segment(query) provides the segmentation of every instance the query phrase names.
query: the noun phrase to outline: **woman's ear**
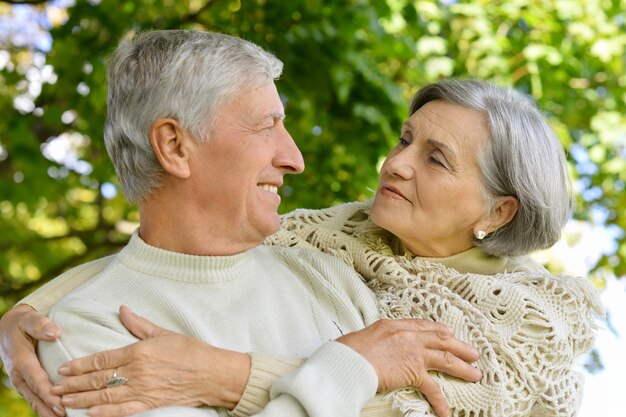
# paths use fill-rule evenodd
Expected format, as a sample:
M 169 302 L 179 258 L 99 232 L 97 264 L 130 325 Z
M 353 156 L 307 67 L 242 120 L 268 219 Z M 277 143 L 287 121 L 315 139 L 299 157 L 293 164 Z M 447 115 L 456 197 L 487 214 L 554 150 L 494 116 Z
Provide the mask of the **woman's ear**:
M 488 233 L 491 233 L 504 226 L 512 220 L 517 212 L 519 207 L 519 201 L 514 196 L 507 196 L 498 198 L 494 209 L 490 216 L 490 223 Z
M 160 164 L 167 173 L 180 178 L 188 178 L 191 174 L 190 161 L 196 142 L 188 131 L 182 127 L 177 120 L 170 118 L 158 118 L 152 124 L 150 130 L 150 143 Z
M 495 206 L 491 212 L 482 220 L 475 224 L 473 232 L 478 239 L 481 239 L 509 223 L 514 217 L 519 207 L 519 202 L 514 196 L 507 196 L 498 198 Z

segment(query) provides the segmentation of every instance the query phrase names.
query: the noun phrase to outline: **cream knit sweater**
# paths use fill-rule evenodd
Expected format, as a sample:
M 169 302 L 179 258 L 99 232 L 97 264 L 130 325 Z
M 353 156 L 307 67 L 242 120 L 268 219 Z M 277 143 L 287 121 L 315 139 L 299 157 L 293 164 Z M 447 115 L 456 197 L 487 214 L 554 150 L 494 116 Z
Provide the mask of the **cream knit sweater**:
M 39 342 L 39 355 L 46 370 L 54 381 L 61 379 L 55 370 L 67 360 L 133 343 L 138 340 L 124 328 L 117 316 L 119 305 L 125 304 L 142 316 L 168 329 L 189 335 L 221 348 L 239 351 L 252 351 L 275 357 L 308 357 L 301 366 L 273 383 L 270 401 L 258 415 L 291 417 L 310 415 L 357 416 L 367 400 L 375 395 L 377 384 L 376 372 L 367 361 L 348 347 L 333 341 L 344 333 L 355 331 L 377 319 L 375 300 L 352 268 L 318 251 L 262 246 L 234 256 L 194 256 L 170 252 L 147 245 L 135 233 L 128 244 L 118 255 L 104 260 L 106 267 L 51 307 L 49 316 L 64 329 L 58 342 Z M 195 410 L 177 407 L 149 412 L 150 416 L 226 415 L 226 410 L 204 408 Z M 86 271 L 95 272 L 98 268 L 91 264 L 65 275 L 64 279 L 80 276 Z M 69 417 L 86 416 L 86 410 L 68 409 Z
M 452 416 L 513 416 L 575 416 L 581 400 L 582 380 L 571 368 L 573 357 L 590 349 L 594 339 L 591 312 L 601 313 L 595 290 L 582 278 L 549 275 L 527 260 L 488 257 L 477 248 L 449 258 L 426 259 L 402 256 L 403 251 L 397 240 L 370 223 L 366 213 L 369 207 L 360 203 L 352 203 L 323 210 L 298 210 L 283 217 L 283 228 L 267 240 L 267 244 L 314 248 L 337 256 L 358 270 L 379 297 L 379 309 L 383 317 L 418 317 L 439 319 L 452 327 L 458 336 L 481 348 L 481 358 L 478 365 L 485 375 L 481 384 L 471 384 L 438 376 L 452 409 Z M 250 377 L 242 398 L 232 415 L 245 416 L 261 412 L 270 399 L 269 390 L 277 379 L 302 364 L 303 360 L 279 358 L 254 352 Z M 44 312 L 62 296 L 105 268 L 113 256 L 80 266 L 56 279 L 21 302 Z M 425 400 L 412 389 L 388 395 L 386 401 L 379 395 L 365 406 L 362 416 L 396 416 L 389 408 L 392 401 L 407 412 L 419 416 L 433 416 Z M 503 271 L 527 271 L 508 274 Z
M 338 257 L 358 271 L 377 297 L 381 316 L 385 318 L 419 317 L 438 321 L 451 327 L 456 336 L 476 346 L 481 353 L 477 365 L 484 375 L 481 382 L 473 384 L 437 374 L 436 378 L 443 389 L 454 417 L 517 417 L 528 416 L 563 417 L 576 415 L 582 398 L 583 378 L 571 368 L 574 358 L 591 349 L 594 339 L 593 313 L 603 314 L 596 292 L 586 279 L 561 275 L 555 276 L 524 259 L 488 257 L 476 248 L 459 255 L 443 259 L 426 259 L 405 255 L 398 240 L 369 221 L 367 204 L 351 203 L 323 210 L 298 210 L 283 217 L 282 229 L 265 243 L 295 247 L 313 247 Z M 413 390 L 405 389 L 389 394 L 395 405 L 411 416 L 434 416 L 429 406 Z

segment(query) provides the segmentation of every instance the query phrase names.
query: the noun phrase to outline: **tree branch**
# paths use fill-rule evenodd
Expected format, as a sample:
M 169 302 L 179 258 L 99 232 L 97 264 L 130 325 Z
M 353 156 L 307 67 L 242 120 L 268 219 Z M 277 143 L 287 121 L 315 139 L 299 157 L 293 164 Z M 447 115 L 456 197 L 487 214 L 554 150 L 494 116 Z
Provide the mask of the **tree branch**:
M 46 3 L 49 1 L 47 0 L 0 0 L 0 2 L 2 2 L 15 5 L 20 4 L 25 4 L 32 5 Z

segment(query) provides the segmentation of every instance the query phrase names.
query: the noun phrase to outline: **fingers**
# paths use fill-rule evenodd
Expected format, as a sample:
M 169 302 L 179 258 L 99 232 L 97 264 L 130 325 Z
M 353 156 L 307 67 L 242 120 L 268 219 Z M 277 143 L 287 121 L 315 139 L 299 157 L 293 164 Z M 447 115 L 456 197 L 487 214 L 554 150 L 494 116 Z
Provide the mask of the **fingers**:
M 479 351 L 469 344 L 464 342 L 457 338 L 449 327 L 443 324 L 435 322 L 419 319 L 402 319 L 411 322 L 410 325 L 415 327 L 415 331 L 419 333 L 419 337 L 426 337 L 425 342 L 432 349 L 450 353 L 466 362 L 472 362 L 479 359 Z
M 479 382 L 482 378 L 482 372 L 468 363 L 449 352 L 443 351 L 428 351 L 428 357 L 425 361 L 428 370 L 435 370 L 464 380 L 470 382 Z
M 105 387 L 106 382 L 112 377 L 113 371 L 108 369 L 106 370 L 92 372 L 82 375 L 68 377 L 58 382 L 52 387 L 51 392 L 56 395 L 63 395 L 93 390 L 99 390 Z M 95 404 L 86 404 L 83 408 L 90 406 Z
M 121 348 L 100 352 L 81 358 L 75 359 L 65 363 L 57 370 L 59 374 L 67 377 L 90 373 L 90 372 L 108 370 L 111 374 L 112 370 L 124 365 L 132 359 L 132 350 L 134 345 L 130 345 Z
M 61 335 L 61 328 L 46 317 L 35 311 L 29 306 L 19 306 L 24 312 L 18 322 L 18 327 L 22 332 L 37 340 L 44 341 L 54 341 Z
M 59 404 L 54 406 L 54 408 L 52 408 L 46 404 L 43 400 L 29 389 L 28 386 L 25 385 L 20 387 L 19 391 L 27 401 L 35 413 L 40 417 L 62 417 L 66 415 L 64 409 L 60 403 L 60 398 L 59 400 Z
M 88 415 L 91 417 L 123 417 L 133 415 L 149 409 L 149 407 L 140 402 L 134 401 L 118 404 L 102 405 L 89 408 Z
M 38 404 L 38 407 L 48 410 L 56 408 L 59 415 L 64 415 L 64 411 L 62 406 L 60 397 L 51 393 L 51 389 L 52 385 L 48 375 L 42 368 L 35 355 L 23 356 L 20 366 L 25 370 L 22 375 L 23 380 L 20 380 L 19 385 L 16 381 L 16 388 L 25 396 L 30 395 L 34 396 L 30 402 Z
M 106 369 L 110 370 L 115 369 L 126 364 L 132 360 L 132 355 L 135 344 L 124 347 L 101 352 L 81 358 L 75 359 L 64 364 L 59 368 L 58 373 L 64 376 L 73 376 Z M 127 306 L 121 306 L 119 311 L 121 321 L 128 329 L 132 333 L 137 337 L 141 339 L 148 339 L 166 334 L 170 332 L 135 314 Z
M 158 326 L 146 319 L 139 316 L 134 313 L 126 306 L 122 305 L 119 310 L 120 318 L 125 327 L 134 335 L 140 339 L 144 340 L 145 339 L 155 337 L 163 334 L 168 331 Z
M 132 390 L 126 386 L 119 386 L 102 389 L 97 389 L 93 391 L 88 391 L 72 394 L 64 395 L 62 399 L 62 403 L 65 407 L 74 408 L 88 408 L 93 406 L 102 405 L 122 404 L 132 396 Z
M 479 351 L 470 345 L 456 338 L 450 328 L 440 323 L 420 320 L 414 324 L 421 330 L 419 336 L 424 344 L 428 349 L 424 351 L 424 364 L 427 370 L 434 370 L 442 372 L 452 376 L 460 378 L 470 382 L 478 382 L 482 377 L 482 372 L 469 363 L 479 359 Z
M 449 413 L 447 402 L 440 387 L 430 375 L 424 374 L 423 378 L 416 384 L 416 388 L 423 394 L 435 412 L 438 417 L 448 417 Z

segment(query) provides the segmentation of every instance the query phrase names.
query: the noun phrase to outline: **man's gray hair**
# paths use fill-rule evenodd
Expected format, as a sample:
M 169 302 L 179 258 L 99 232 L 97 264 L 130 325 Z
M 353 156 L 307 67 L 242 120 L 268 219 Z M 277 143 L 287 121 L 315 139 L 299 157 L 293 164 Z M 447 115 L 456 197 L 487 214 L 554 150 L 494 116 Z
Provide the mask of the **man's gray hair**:
M 570 180 L 563 147 L 532 99 L 510 88 L 502 88 L 482 81 L 449 79 L 426 86 L 415 94 L 410 103 L 410 115 L 430 101 L 440 100 L 482 113 L 486 115 L 490 135 L 485 146 L 479 152 L 479 162 L 487 204 L 492 207 L 498 197 L 513 196 L 519 201 L 519 209 L 511 222 L 490 234 L 483 240 L 476 239 L 474 243 L 487 253 L 496 256 L 509 256 L 524 255 L 536 250 L 550 247 L 557 242 L 573 208 Z
M 209 140 L 213 120 L 220 106 L 232 98 L 243 89 L 254 89 L 281 76 L 283 66 L 282 62 L 256 45 L 238 38 L 222 34 L 187 30 L 160 30 L 141 33 L 132 39 L 122 41 L 109 60 L 107 68 L 108 90 L 107 104 L 108 109 L 104 132 L 105 143 L 128 201 L 137 204 L 159 186 L 164 172 L 150 144 L 150 127 L 156 119 L 166 117 L 175 119 L 199 141 Z

